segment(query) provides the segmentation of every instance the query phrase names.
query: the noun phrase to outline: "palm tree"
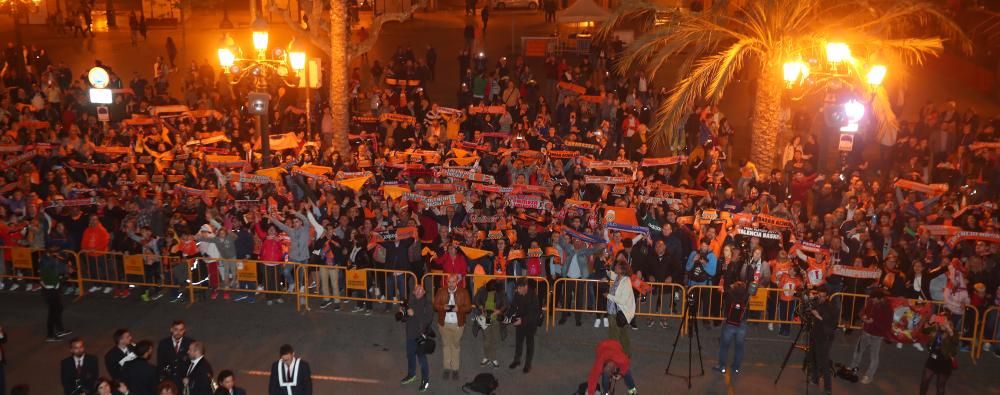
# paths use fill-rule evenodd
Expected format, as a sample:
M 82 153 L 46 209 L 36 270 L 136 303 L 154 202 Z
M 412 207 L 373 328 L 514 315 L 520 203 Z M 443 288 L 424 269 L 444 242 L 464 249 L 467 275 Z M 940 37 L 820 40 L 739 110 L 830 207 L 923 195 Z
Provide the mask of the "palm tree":
M 409 8 L 398 12 L 385 12 L 374 18 L 369 29 L 369 38 L 362 42 L 352 43 L 350 31 L 350 17 L 347 2 L 343 0 L 329 2 L 329 11 L 325 15 L 322 11 L 324 2 L 312 0 L 302 4 L 312 10 L 308 31 L 302 28 L 302 24 L 292 16 L 290 10 L 283 10 L 272 4 L 271 10 L 278 12 L 298 37 L 307 39 L 315 46 L 329 56 L 330 69 L 325 71 L 329 76 L 329 103 L 334 126 L 333 141 L 324 143 L 333 145 L 343 158 L 350 154 L 349 138 L 351 114 L 349 85 L 350 73 L 349 66 L 352 59 L 371 50 L 375 43 L 384 24 L 391 22 L 401 22 L 411 18 L 416 11 L 426 7 L 428 0 L 419 0 L 412 2 Z
M 882 88 L 858 83 L 864 77 L 866 62 L 889 64 L 896 75 L 905 65 L 920 64 L 929 56 L 936 56 L 942 51 L 944 40 L 953 40 L 962 51 L 971 52 L 971 45 L 961 30 L 935 3 L 918 0 L 716 0 L 702 12 L 674 12 L 671 19 L 664 22 L 659 17 L 663 15 L 650 0 L 631 0 L 618 7 L 608 22 L 602 27 L 600 37 L 607 37 L 620 25 L 640 26 L 640 36 L 627 47 L 615 66 L 621 76 L 640 70 L 656 72 L 669 60 L 681 59 L 677 83 L 658 110 L 656 123 L 652 129 L 653 147 L 661 151 L 668 147 L 668 138 L 696 102 L 718 103 L 735 77 L 746 67 L 756 80 L 753 105 L 751 160 L 763 171 L 769 171 L 774 164 L 780 120 L 781 103 L 784 89 L 783 64 L 795 60 L 821 58 L 828 42 L 844 42 L 856 53 L 870 54 L 870 59 L 851 59 L 842 68 L 851 72 L 821 76 L 819 82 L 839 80 L 864 90 L 873 97 L 872 104 L 877 128 L 897 128 L 896 118 L 889 107 L 887 96 Z

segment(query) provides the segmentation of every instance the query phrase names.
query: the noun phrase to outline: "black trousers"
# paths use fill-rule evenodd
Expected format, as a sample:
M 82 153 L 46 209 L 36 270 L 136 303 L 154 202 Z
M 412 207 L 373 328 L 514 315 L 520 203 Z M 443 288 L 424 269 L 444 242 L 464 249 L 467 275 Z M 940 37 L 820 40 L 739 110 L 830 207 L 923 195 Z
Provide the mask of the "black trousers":
M 516 342 L 515 355 L 513 359 L 514 362 L 519 362 L 521 359 L 522 349 L 526 344 L 525 366 L 531 366 L 531 362 L 534 354 L 534 347 L 535 333 L 538 325 L 530 323 L 525 323 L 516 327 L 515 332 Z
M 64 330 L 62 319 L 63 306 L 62 305 L 61 298 L 58 288 L 52 289 L 43 289 L 43 295 L 48 311 L 46 327 L 48 337 L 56 337 L 57 333 Z
M 811 370 L 810 379 L 817 384 L 821 376 L 824 383 L 824 390 L 828 392 L 832 390 L 832 369 L 830 357 L 830 349 L 832 345 L 832 340 L 813 340 L 810 349 L 810 353 L 812 357 L 813 368 Z
M 5 370 L 4 362 L 0 362 L 0 395 L 5 395 L 7 394 L 6 387 Z

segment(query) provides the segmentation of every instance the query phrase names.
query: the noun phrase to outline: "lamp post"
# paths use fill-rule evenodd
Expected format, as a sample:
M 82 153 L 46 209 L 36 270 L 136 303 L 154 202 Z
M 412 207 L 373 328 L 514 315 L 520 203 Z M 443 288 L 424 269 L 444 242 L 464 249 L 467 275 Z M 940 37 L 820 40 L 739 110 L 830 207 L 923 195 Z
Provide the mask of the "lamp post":
M 226 33 L 220 41 L 218 51 L 219 63 L 225 73 L 230 76 L 229 82 L 234 85 L 240 83 L 244 78 L 251 77 L 253 82 L 253 91 L 248 94 L 248 108 L 250 113 L 256 116 L 261 139 L 262 167 L 270 167 L 269 121 L 270 95 L 268 91 L 268 80 L 275 76 L 290 88 L 300 86 L 305 69 L 305 51 L 293 45 L 294 51 L 275 50 L 273 56 L 268 55 L 269 36 L 267 22 L 259 16 L 251 25 L 254 54 L 253 58 L 243 58 L 241 51 L 233 38 Z

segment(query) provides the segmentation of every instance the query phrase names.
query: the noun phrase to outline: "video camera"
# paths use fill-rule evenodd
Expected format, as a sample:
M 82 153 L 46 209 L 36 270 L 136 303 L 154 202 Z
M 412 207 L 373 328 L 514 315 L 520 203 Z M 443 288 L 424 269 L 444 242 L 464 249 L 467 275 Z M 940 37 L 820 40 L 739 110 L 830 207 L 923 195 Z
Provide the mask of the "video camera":
M 808 326 L 812 324 L 815 318 L 811 312 L 811 311 L 816 309 L 818 299 L 814 291 L 810 290 L 803 290 L 796 293 L 795 297 L 799 300 L 794 313 L 799 317 L 802 322 L 802 324 Z
M 407 322 L 410 317 L 407 312 L 409 308 L 408 303 L 408 299 L 404 299 L 399 306 L 399 310 L 396 312 L 394 317 L 397 322 L 401 322 L 403 323 Z

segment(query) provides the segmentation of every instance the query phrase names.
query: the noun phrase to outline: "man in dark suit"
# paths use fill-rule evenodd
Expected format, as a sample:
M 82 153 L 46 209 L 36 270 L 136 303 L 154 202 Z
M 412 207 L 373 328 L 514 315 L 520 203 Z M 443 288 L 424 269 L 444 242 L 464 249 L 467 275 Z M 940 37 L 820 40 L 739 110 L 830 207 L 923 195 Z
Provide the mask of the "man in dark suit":
M 136 355 L 133 351 L 134 346 L 132 343 L 133 339 L 131 333 L 126 329 L 117 329 L 114 333 L 113 337 L 115 344 L 104 356 L 105 366 L 108 373 L 111 378 L 117 381 L 123 381 L 121 373 L 123 365 L 127 362 L 135 359 Z
M 187 353 L 190 361 L 181 383 L 189 389 L 188 395 L 212 395 L 212 380 L 214 376 L 211 366 L 208 361 L 204 356 L 204 345 L 200 342 L 194 340 L 189 347 Z
M 186 327 L 184 321 L 178 320 L 173 322 L 170 328 L 171 335 L 161 340 L 158 345 L 156 352 L 157 362 L 157 369 L 160 373 L 160 380 L 172 380 L 179 388 L 183 388 L 181 381 L 185 374 L 189 364 L 188 354 L 187 352 L 190 345 L 195 340 L 185 336 L 186 332 Z
M 218 376 L 217 382 L 219 386 L 214 395 L 246 395 L 246 390 L 235 386 L 235 376 L 233 372 L 229 370 L 223 370 Z
M 65 395 L 73 395 L 86 393 L 95 387 L 99 374 L 99 361 L 97 357 L 93 355 L 86 354 L 84 342 L 81 338 L 75 338 L 69 342 L 71 355 L 61 361 L 60 374 L 61 381 Z
M 156 387 L 158 383 L 158 376 L 156 368 L 149 361 L 152 355 L 153 349 L 152 342 L 145 340 L 140 342 L 135 346 L 134 353 L 139 356 L 125 363 L 121 368 L 121 381 L 125 383 L 130 392 L 129 395 L 154 395 Z
M 280 347 L 280 359 L 272 364 L 270 375 L 268 395 L 312 395 L 311 371 L 308 363 L 296 357 L 292 346 L 285 344 Z

